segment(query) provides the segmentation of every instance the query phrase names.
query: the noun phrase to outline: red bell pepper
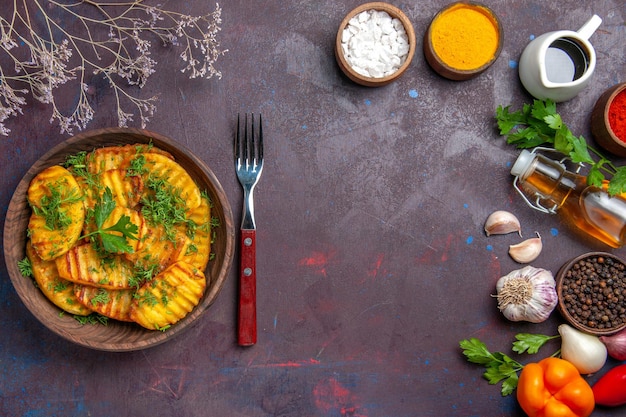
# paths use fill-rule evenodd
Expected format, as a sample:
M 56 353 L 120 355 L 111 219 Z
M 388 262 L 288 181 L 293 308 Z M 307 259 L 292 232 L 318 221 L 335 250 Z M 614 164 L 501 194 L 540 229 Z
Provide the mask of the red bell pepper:
M 615 407 L 626 404 L 626 364 L 622 364 L 611 369 L 594 384 L 592 388 L 594 395 L 596 404 L 598 405 Z

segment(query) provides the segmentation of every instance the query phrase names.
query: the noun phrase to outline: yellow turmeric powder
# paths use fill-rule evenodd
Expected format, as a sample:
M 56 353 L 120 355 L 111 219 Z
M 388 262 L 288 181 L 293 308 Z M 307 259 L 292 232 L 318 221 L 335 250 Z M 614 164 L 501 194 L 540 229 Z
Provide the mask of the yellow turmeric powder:
M 431 23 L 431 41 L 435 52 L 442 62 L 453 68 L 463 70 L 471 70 L 479 68 L 490 61 L 495 55 L 498 47 L 499 37 L 498 22 L 489 10 L 478 5 L 465 4 L 459 3 L 445 10 Z

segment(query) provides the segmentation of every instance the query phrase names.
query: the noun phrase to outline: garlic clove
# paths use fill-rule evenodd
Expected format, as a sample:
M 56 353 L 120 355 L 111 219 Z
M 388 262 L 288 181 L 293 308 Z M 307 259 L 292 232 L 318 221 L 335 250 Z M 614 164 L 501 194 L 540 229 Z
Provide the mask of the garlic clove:
M 538 257 L 542 250 L 542 241 L 541 236 L 536 231 L 537 237 L 528 239 L 520 243 L 514 245 L 510 245 L 509 250 L 509 254 L 516 262 L 521 263 L 529 263 L 533 261 Z
M 507 233 L 517 232 L 521 237 L 521 226 L 519 221 L 516 216 L 509 212 L 502 210 L 498 210 L 489 215 L 485 223 L 484 229 L 487 236 L 494 235 L 509 234 Z

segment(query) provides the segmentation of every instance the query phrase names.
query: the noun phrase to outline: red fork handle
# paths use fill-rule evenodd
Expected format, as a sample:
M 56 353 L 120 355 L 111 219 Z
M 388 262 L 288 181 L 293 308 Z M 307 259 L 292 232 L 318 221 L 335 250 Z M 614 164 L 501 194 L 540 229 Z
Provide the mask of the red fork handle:
M 257 340 L 256 299 L 256 230 L 252 229 L 242 229 L 241 232 L 239 284 L 238 326 L 238 344 L 241 346 L 250 346 L 255 344 Z

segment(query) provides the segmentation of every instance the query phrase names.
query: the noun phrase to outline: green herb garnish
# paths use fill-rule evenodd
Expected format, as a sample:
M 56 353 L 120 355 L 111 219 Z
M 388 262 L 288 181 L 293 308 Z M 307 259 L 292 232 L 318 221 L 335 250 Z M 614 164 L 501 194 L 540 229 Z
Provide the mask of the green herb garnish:
M 148 170 L 145 165 L 146 165 L 146 159 L 144 154 L 140 154 L 133 158 L 130 162 L 129 166 L 126 171 L 127 176 L 135 176 L 144 174 L 148 172 Z
M 129 216 L 125 215 L 121 216 L 115 225 L 103 229 L 103 224 L 115 209 L 116 203 L 113 199 L 112 192 L 109 187 L 106 187 L 102 197 L 98 197 L 93 210 L 93 217 L 97 230 L 81 237 L 84 238 L 99 235 L 101 239 L 103 249 L 108 252 L 113 253 L 133 253 L 133 248 L 128 244 L 128 239 L 137 240 L 138 226 L 132 223 Z
M 75 320 L 77 320 L 80 324 L 84 325 L 89 324 L 93 325 L 96 324 L 108 325 L 109 318 L 100 314 L 96 313 L 92 313 L 92 314 L 85 316 L 74 315 Z
M 71 169 L 74 174 L 80 176 L 84 177 L 88 175 L 87 166 L 87 151 L 81 151 L 74 154 L 68 156 L 63 164 L 65 168 Z
M 138 264 L 135 266 L 133 275 L 129 279 L 129 285 L 138 289 L 146 282 L 151 281 L 158 272 L 159 263 L 154 263 L 146 265 Z
M 566 125 L 556 110 L 556 104 L 550 100 L 534 100 L 533 105 L 525 104 L 521 110 L 513 112 L 509 111 L 510 107 L 497 106 L 496 114 L 497 123 L 500 130 L 500 134 L 506 137 L 507 143 L 515 145 L 519 149 L 550 145 L 557 151 L 569 157 L 573 163 L 580 163 L 585 164 L 590 168 L 586 179 L 589 185 L 601 187 L 608 174 L 609 178 L 608 191 L 612 196 L 626 191 L 626 167 L 617 167 L 597 150 L 589 146 L 583 136 L 576 137 Z
M 92 305 L 97 306 L 95 305 L 102 304 L 107 304 L 110 300 L 109 292 L 105 289 L 101 288 L 95 296 L 90 300 Z
M 176 234 L 175 226 L 179 224 L 185 224 L 190 225 L 194 222 L 187 218 L 186 209 L 186 203 L 184 199 L 181 195 L 180 189 L 174 187 L 164 179 L 160 178 L 150 178 L 147 182 L 147 186 L 152 192 L 142 198 L 142 213 L 150 225 L 162 225 L 169 240 L 174 241 Z M 195 223 L 191 227 L 195 229 Z
M 32 205 L 32 209 L 35 214 L 39 216 L 44 217 L 46 230 L 57 230 L 66 228 L 73 222 L 72 218 L 61 208 L 65 204 L 69 204 L 81 201 L 82 197 L 80 193 L 75 189 L 71 189 L 67 194 L 63 194 L 61 190 L 63 189 L 62 184 L 56 183 L 49 186 L 50 194 L 42 196 L 39 205 Z
M 491 384 L 496 384 L 502 381 L 501 394 L 505 396 L 509 395 L 516 389 L 518 381 L 518 374 L 523 369 L 524 365 L 501 352 L 491 352 L 483 342 L 476 338 L 472 338 L 460 341 L 460 346 L 468 361 L 477 364 L 482 365 L 486 368 L 483 377 Z M 548 341 L 561 336 L 553 336 L 535 335 L 522 333 L 515 336 L 517 341 L 513 343 L 513 351 L 520 354 L 525 352 L 529 354 L 537 353 L 540 348 Z
M 536 354 L 543 345 L 549 341 L 560 337 L 560 335 L 549 336 L 537 334 L 520 333 L 515 336 L 516 340 L 513 344 L 512 350 L 517 353 L 520 354 L 526 353 L 531 354 Z
M 33 277 L 33 274 L 32 265 L 29 259 L 29 258 L 26 257 L 21 260 L 17 262 L 17 265 L 21 275 L 25 277 Z

